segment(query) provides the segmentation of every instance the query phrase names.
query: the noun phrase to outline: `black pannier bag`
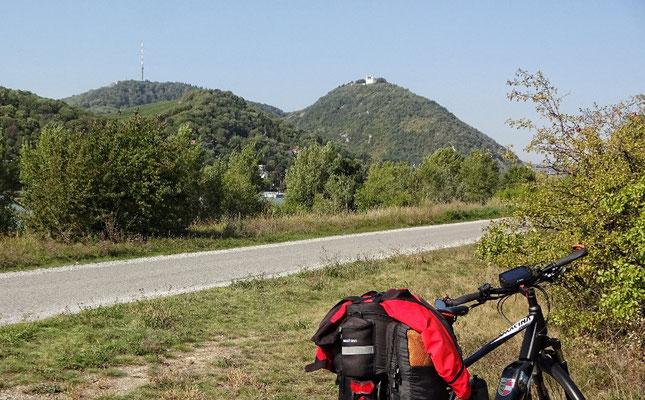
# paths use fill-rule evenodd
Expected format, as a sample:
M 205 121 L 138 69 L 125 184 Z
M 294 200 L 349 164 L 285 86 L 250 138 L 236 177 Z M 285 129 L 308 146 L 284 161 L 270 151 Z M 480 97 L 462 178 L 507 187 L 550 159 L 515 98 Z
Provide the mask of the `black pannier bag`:
M 336 373 L 339 387 L 339 400 L 442 400 L 448 398 L 448 384 L 460 399 L 470 398 L 469 374 L 464 365 L 460 351 L 450 325 L 442 315 L 422 299 L 405 289 L 391 289 L 382 293 L 370 292 L 360 296 L 347 297 L 333 307 L 324 318 L 312 339 L 318 346 L 316 360 L 304 369 L 309 372 L 321 369 L 327 369 Z

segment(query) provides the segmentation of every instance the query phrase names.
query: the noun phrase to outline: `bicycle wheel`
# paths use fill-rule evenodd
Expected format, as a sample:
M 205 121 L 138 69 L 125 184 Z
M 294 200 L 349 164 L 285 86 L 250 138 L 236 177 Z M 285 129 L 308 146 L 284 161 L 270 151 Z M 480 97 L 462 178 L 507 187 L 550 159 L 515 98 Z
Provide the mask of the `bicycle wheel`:
M 585 400 L 585 398 L 570 377 L 567 372 L 562 369 L 559 364 L 549 357 L 541 356 L 539 360 L 532 382 L 528 398 L 530 400 Z

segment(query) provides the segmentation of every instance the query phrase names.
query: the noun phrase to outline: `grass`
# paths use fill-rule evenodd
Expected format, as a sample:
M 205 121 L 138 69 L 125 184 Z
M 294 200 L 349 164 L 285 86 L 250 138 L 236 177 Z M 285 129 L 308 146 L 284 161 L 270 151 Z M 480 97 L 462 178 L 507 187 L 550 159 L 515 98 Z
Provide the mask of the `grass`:
M 337 396 L 333 375 L 323 371 L 305 375 L 302 367 L 313 360 L 315 347 L 309 340 L 327 310 L 343 296 L 394 287 L 407 287 L 429 300 L 448 294 L 455 296 L 471 291 L 484 281 L 494 282 L 499 270 L 475 260 L 472 245 L 383 260 L 356 262 L 274 279 L 241 281 L 229 287 L 160 299 L 89 310 L 76 315 L 61 316 L 38 322 L 0 327 L 0 378 L 6 394 L 36 393 L 74 398 L 97 397 L 104 399 L 204 399 L 217 398 L 332 399 Z M 640 399 L 645 390 L 645 367 L 642 354 L 617 340 L 601 342 L 589 337 L 561 337 L 574 379 L 589 399 Z M 508 327 L 490 304 L 480 307 L 458 321 L 455 330 L 464 353 L 468 354 Z M 472 367 L 470 371 L 486 378 L 491 393 L 495 390 L 501 369 L 517 357 L 520 338 L 516 338 Z M 509 302 L 509 318 L 516 319 L 527 311 L 520 298 Z
M 183 237 L 160 237 L 145 239 L 138 238 L 116 241 L 89 239 L 80 242 L 66 243 L 35 234 L 26 233 L 11 237 L 0 238 L 0 272 L 5 272 L 38 268 L 54 267 L 68 264 L 93 262 L 158 255 L 221 249 L 280 242 L 341 234 L 355 233 L 416 226 L 483 219 L 496 218 L 504 215 L 509 211 L 497 203 L 485 206 L 462 203 L 454 203 L 445 205 L 423 205 L 411 207 L 390 208 L 365 212 L 325 216 L 310 213 L 284 216 L 266 215 L 245 219 L 234 219 L 211 223 L 193 225 Z

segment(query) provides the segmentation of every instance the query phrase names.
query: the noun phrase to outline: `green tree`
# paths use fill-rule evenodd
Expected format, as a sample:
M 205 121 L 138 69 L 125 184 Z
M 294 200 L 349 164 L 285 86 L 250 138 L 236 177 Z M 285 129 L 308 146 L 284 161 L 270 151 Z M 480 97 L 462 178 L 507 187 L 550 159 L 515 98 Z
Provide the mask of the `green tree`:
M 190 130 L 184 127 L 177 134 L 166 136 L 156 121 L 135 117 L 123 123 L 114 122 L 94 123 L 87 132 L 71 131 L 60 125 L 46 127 L 37 146 L 23 148 L 20 175 L 24 186 L 23 201 L 30 214 L 26 221 L 29 227 L 66 240 L 90 234 L 99 234 L 111 238 L 126 234 L 163 234 L 182 231 L 195 219 L 198 210 L 201 152 L 198 146 L 192 143 Z
M 536 174 L 531 168 L 525 165 L 520 165 L 514 164 L 503 173 L 500 179 L 499 189 L 496 195 L 496 197 L 507 200 L 511 200 L 521 196 L 526 195 L 530 188 L 534 183 L 536 179 Z
M 598 331 L 631 331 L 637 340 L 642 333 L 643 311 L 645 303 L 645 166 L 645 97 L 635 98 L 610 107 L 599 107 L 573 115 L 561 112 L 561 101 L 556 88 L 540 73 L 532 74 L 519 70 L 515 80 L 508 82 L 512 88 L 509 99 L 533 102 L 539 115 L 546 119 L 546 123 L 539 124 L 527 119 L 511 121 L 512 126 L 531 129 L 535 132 L 528 149 L 544 154 L 546 165 L 553 175 L 540 174 L 529 194 L 518 199 L 514 217 L 492 224 L 478 247 L 479 255 L 504 267 L 520 265 L 540 265 L 568 254 L 572 243 L 582 243 L 589 249 L 589 256 L 569 266 L 567 286 L 577 290 L 560 292 L 559 312 L 555 316 L 555 321 L 572 330 Z
M 306 210 L 312 209 L 316 195 L 324 193 L 326 184 L 330 177 L 341 168 L 342 158 L 338 151 L 331 142 L 324 146 L 310 146 L 306 147 L 299 152 L 297 158 L 292 166 L 287 170 L 285 178 L 286 189 L 285 194 L 285 203 L 287 207 L 295 210 L 299 209 Z
M 227 163 L 218 158 L 213 164 L 204 167 L 200 184 L 201 190 L 200 204 L 201 202 L 200 218 L 205 220 L 218 218 L 223 215 L 224 188 L 223 183 L 223 177 L 226 171 Z
M 359 209 L 364 210 L 377 207 L 402 206 L 409 205 L 414 201 L 410 190 L 410 186 L 412 178 L 412 173 L 409 166 L 406 162 L 392 163 L 394 162 L 386 162 L 382 164 L 373 164 L 369 169 L 366 181 L 356 192 L 355 201 Z
M 499 186 L 500 189 L 506 189 L 532 182 L 536 181 L 536 175 L 534 171 L 529 167 L 525 165 L 512 165 L 503 173 L 500 179 Z
M 353 209 L 354 194 L 358 185 L 355 176 L 349 175 L 332 175 L 326 182 L 322 193 L 317 193 L 314 199 L 313 210 L 320 213 L 331 214 L 342 212 L 347 212 Z
M 463 185 L 461 181 L 460 170 L 464 157 L 451 148 L 440 148 L 431 155 L 424 159 L 418 169 L 414 174 L 417 190 L 417 195 L 421 199 L 428 199 L 440 203 L 446 203 L 461 197 Z
M 3 145 L 2 140 L 2 135 L 0 135 L 0 234 L 6 233 L 15 227 L 14 211 L 10 208 L 13 202 L 13 192 L 11 189 L 11 181 L 7 164 L 4 159 Z
M 234 151 L 229 158 L 228 167 L 222 178 L 223 194 L 223 212 L 230 216 L 247 216 L 256 214 L 262 210 L 263 204 L 260 198 L 260 193 L 262 189 L 263 183 L 258 170 L 258 156 L 252 145 L 247 145 L 240 151 Z
M 499 168 L 497 163 L 493 158 L 490 153 L 477 150 L 473 150 L 468 157 L 463 160 L 460 170 L 460 174 L 464 187 L 463 200 L 470 202 L 479 202 L 483 203 L 490 199 L 495 192 L 497 188 L 499 180 Z

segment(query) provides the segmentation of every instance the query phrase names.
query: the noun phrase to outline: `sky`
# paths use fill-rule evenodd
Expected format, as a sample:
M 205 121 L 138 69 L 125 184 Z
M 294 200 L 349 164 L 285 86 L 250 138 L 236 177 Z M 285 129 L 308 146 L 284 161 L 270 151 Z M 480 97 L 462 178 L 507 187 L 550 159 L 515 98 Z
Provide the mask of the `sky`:
M 540 70 L 566 95 L 565 106 L 570 113 L 594 103 L 605 105 L 645 92 L 645 0 L 624 1 L 333 1 L 160 1 L 64 1 L 0 0 L 0 86 L 31 91 L 44 97 L 61 98 L 127 79 L 140 79 L 140 46 L 143 39 L 145 48 L 145 79 L 155 81 L 180 81 L 208 88 L 227 90 L 250 100 L 271 104 L 286 111 L 302 109 L 341 84 L 370 75 L 380 77 L 440 103 L 462 120 L 505 145 L 512 145 L 523 160 L 539 161 L 539 156 L 522 152 L 531 135 L 506 126 L 506 119 L 533 115 L 531 105 L 508 102 L 506 81 L 520 68 L 533 72 Z

